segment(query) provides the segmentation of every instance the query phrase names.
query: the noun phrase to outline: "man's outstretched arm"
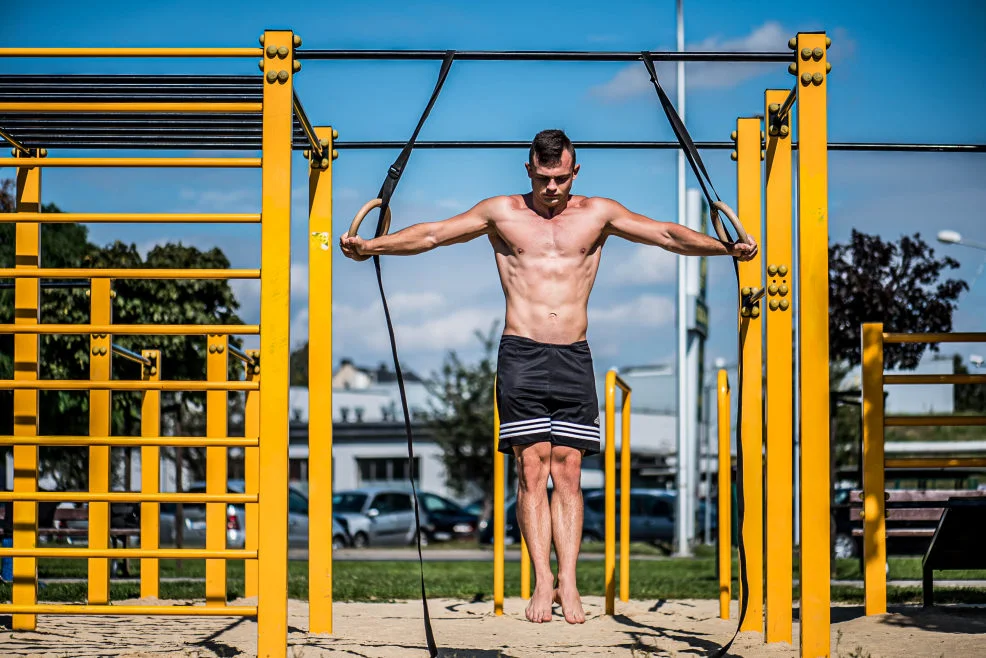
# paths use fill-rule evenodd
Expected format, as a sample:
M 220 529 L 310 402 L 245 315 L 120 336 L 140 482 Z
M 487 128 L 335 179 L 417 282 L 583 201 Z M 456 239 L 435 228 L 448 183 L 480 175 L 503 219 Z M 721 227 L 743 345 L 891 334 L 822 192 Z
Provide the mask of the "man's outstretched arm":
M 465 212 L 445 220 L 421 223 L 413 225 L 394 233 L 367 240 L 357 236 L 347 237 L 343 235 L 340 239 L 340 245 L 345 255 L 356 260 L 363 260 L 374 255 L 412 255 L 425 252 L 437 247 L 466 242 L 489 232 L 492 227 L 492 200 L 487 199 Z
M 742 261 L 751 260 L 757 254 L 757 245 L 744 242 L 727 243 L 705 234 L 675 223 L 657 221 L 631 211 L 614 201 L 606 199 L 597 200 L 607 220 L 606 227 L 607 234 L 614 235 L 634 242 L 661 247 L 674 253 L 693 256 L 704 256 L 727 255 L 736 257 Z

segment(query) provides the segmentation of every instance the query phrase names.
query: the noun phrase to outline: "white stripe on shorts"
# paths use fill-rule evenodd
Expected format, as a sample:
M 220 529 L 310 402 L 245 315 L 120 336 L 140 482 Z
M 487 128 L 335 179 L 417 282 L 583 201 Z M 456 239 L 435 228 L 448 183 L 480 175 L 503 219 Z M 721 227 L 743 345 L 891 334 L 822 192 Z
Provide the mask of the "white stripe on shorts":
M 552 430 L 552 435 L 556 436 L 579 439 L 582 440 L 599 442 L 601 438 L 597 437 L 591 437 L 583 435 L 565 432 L 565 431 Z
M 542 427 L 536 427 L 529 429 L 523 429 L 515 430 L 505 433 L 500 433 L 499 437 L 501 439 L 534 434 L 544 433 L 546 434 L 550 432 L 550 426 L 546 424 Z
M 505 422 L 500 423 L 500 428 L 502 429 L 515 428 L 533 424 L 550 423 L 551 421 L 550 417 L 542 417 L 544 418 L 530 419 L 517 421 Z
M 563 429 L 573 431 L 577 431 L 590 432 L 594 434 L 599 434 L 600 428 L 594 425 L 584 425 L 567 422 L 566 421 L 552 420 L 552 426 L 558 425 Z

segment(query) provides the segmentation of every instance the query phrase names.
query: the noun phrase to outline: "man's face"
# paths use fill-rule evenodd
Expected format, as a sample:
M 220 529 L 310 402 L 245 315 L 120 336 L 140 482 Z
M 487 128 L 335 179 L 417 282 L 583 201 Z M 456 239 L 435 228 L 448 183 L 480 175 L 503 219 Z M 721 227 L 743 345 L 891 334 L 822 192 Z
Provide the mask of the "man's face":
M 549 208 L 555 207 L 567 202 L 575 179 L 579 170 L 579 165 L 573 165 L 572 154 L 566 150 L 562 153 L 560 161 L 550 166 L 543 165 L 537 161 L 536 154 L 534 164 L 526 163 L 527 171 L 532 183 L 532 190 L 535 198 Z

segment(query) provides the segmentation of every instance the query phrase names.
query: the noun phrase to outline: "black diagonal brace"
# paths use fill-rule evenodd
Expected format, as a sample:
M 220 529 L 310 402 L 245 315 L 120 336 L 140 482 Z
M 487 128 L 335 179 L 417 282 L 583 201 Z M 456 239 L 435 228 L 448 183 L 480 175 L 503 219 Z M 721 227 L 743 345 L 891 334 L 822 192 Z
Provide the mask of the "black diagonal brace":
M 431 624 L 427 601 L 421 544 L 421 524 L 417 493 L 415 488 L 413 463 L 414 459 L 412 429 L 403 376 L 398 355 L 394 329 L 382 282 L 382 275 L 379 255 L 373 257 L 379 290 L 390 339 L 397 380 L 402 403 L 408 452 L 409 465 L 408 469 L 415 514 L 417 548 L 419 559 L 421 591 L 426 639 L 431 658 L 438 657 L 438 650 Z M 448 51 L 445 56 L 437 82 L 430 99 L 412 135 L 387 173 L 378 195 L 382 202 L 380 208 L 375 236 L 379 237 L 386 229 L 385 217 L 389 204 L 407 164 L 417 137 L 437 99 L 446 79 L 454 59 L 454 51 Z

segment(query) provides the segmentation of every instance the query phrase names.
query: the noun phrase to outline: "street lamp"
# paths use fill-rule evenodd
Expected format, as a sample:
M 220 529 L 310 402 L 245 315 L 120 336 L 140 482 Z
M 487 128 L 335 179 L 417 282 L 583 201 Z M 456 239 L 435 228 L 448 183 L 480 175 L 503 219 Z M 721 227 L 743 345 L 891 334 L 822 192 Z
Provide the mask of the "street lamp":
M 947 244 L 957 244 L 980 249 L 986 250 L 986 243 L 971 241 L 962 237 L 960 233 L 952 230 L 942 230 L 937 235 L 937 239 L 941 242 Z

